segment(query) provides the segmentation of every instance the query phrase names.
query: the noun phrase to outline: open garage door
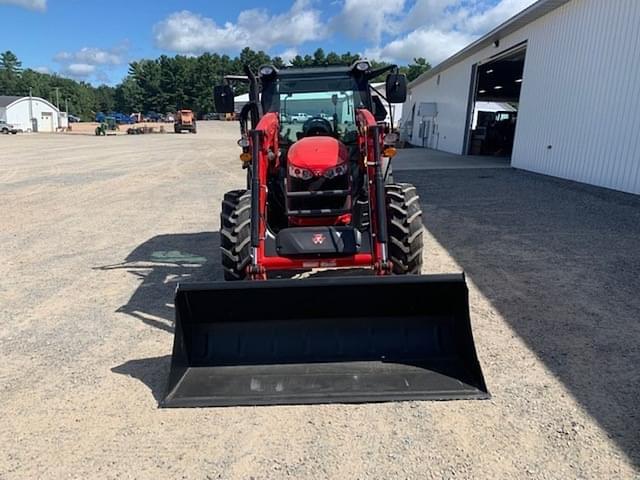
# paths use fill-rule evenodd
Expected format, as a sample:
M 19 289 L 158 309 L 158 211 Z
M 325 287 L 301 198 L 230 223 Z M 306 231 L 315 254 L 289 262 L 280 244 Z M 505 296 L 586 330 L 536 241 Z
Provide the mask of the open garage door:
M 526 43 L 476 65 L 474 70 L 475 74 L 472 80 L 472 92 L 470 108 L 469 133 L 467 144 L 467 153 L 471 155 L 483 155 L 501 157 L 510 157 L 512 152 L 516 129 L 526 52 Z

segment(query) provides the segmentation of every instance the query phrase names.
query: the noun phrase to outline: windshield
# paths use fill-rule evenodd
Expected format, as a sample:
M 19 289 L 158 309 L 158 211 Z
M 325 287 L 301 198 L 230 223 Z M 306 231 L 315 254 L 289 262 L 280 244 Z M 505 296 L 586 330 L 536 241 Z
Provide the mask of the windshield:
M 349 143 L 357 139 L 357 132 L 355 118 L 355 110 L 362 104 L 359 93 L 355 88 L 353 80 L 349 78 L 325 80 L 321 79 L 299 80 L 288 80 L 279 82 L 279 97 L 281 133 L 282 140 L 290 143 L 296 141 L 304 135 L 304 131 L 310 124 L 325 126 L 329 134 L 333 135 L 345 143 Z M 322 119 L 317 121 L 309 122 L 313 119 Z

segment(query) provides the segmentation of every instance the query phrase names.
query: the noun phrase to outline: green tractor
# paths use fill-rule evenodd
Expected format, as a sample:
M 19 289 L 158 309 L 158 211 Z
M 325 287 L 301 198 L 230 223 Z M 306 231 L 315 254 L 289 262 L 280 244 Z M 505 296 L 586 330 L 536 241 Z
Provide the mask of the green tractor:
M 96 127 L 95 131 L 95 135 L 98 136 L 115 135 L 117 130 L 119 130 L 119 127 L 116 121 L 115 117 L 108 116 Z

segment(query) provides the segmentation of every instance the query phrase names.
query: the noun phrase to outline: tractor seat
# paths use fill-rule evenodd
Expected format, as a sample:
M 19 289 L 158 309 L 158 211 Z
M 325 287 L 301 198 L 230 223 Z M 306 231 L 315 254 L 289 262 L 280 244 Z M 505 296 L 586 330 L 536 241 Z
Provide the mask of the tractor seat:
M 312 117 L 304 123 L 302 128 L 302 132 L 299 132 L 298 139 L 305 137 L 316 136 L 335 136 L 335 131 L 334 133 L 333 127 L 330 121 L 324 118 L 320 117 Z

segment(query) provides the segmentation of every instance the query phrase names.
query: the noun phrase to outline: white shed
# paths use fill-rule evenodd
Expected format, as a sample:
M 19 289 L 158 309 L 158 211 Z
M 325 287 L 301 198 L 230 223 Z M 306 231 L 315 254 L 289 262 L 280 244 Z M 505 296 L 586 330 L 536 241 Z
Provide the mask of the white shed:
M 0 96 L 0 119 L 4 120 L 8 123 L 13 125 L 18 129 L 27 132 L 54 132 L 60 129 L 68 126 L 66 113 L 62 113 L 52 104 L 43 98 L 37 97 Z
M 640 48 L 640 1 L 626 0 L 607 2 L 600 0 L 540 0 L 483 37 L 415 80 L 409 85 L 410 95 L 404 110 L 403 122 L 409 143 L 458 154 L 473 153 L 510 156 L 513 167 L 623 191 L 640 194 L 640 74 L 638 55 Z M 503 112 L 501 118 L 483 114 L 483 122 L 473 122 L 480 102 L 504 102 L 518 111 L 511 113 Z

